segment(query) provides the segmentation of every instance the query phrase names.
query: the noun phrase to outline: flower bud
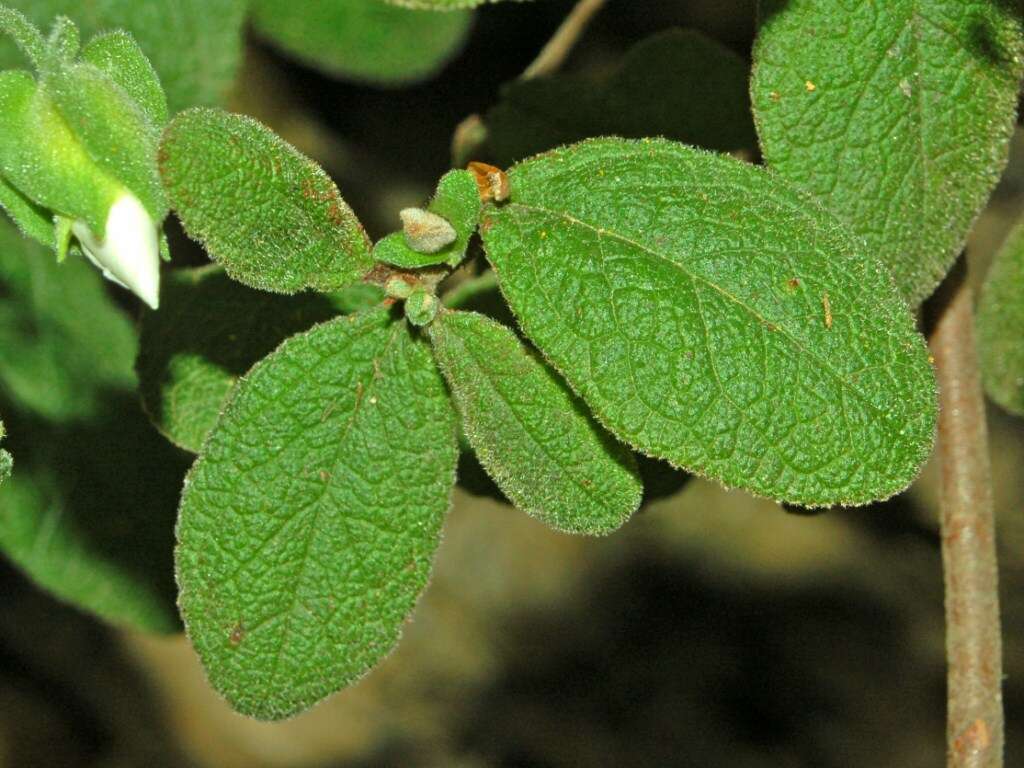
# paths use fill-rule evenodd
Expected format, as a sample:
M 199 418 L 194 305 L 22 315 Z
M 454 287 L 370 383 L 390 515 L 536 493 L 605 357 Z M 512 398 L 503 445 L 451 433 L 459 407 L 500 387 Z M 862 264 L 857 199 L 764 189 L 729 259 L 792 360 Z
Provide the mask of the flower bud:
M 0 204 L 26 233 L 54 247 L 60 260 L 71 248 L 78 249 L 111 280 L 133 291 L 147 304 L 156 309 L 159 295 L 160 225 L 168 210 L 156 165 L 160 119 L 166 119 L 166 110 L 160 110 L 161 89 L 145 57 L 126 35 L 107 35 L 93 40 L 75 59 L 79 49 L 77 31 L 69 20 L 61 19 L 47 42 L 22 16 L 0 13 L 0 30 L 19 36 L 37 71 L 8 70 L 0 73 Z
M 98 239 L 84 221 L 76 220 L 72 225 L 72 232 L 78 239 L 83 252 L 93 264 L 100 268 L 105 277 L 132 291 L 154 310 L 159 306 L 159 272 L 160 260 L 157 228 L 140 201 L 126 190 L 111 206 L 106 220 L 105 237 Z

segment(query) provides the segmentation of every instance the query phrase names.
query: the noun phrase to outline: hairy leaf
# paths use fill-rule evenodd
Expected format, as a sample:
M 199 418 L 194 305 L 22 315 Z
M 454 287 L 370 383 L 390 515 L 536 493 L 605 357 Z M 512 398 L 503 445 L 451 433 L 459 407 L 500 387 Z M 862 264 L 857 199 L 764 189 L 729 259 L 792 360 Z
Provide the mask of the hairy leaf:
M 207 109 L 195 109 L 177 116 L 166 130 L 160 153 L 160 169 L 173 206 L 189 235 L 203 244 L 213 259 L 221 263 L 232 278 L 252 287 L 280 293 L 294 293 L 307 288 L 328 292 L 359 280 L 371 268 L 370 244 L 361 224 L 322 169 L 263 125 L 250 118 Z
M 1018 223 L 998 253 L 987 275 L 980 297 L 977 319 L 980 364 L 986 391 L 993 400 L 1006 410 L 1017 415 L 1024 415 L 1024 223 Z
M 132 35 L 153 65 L 167 93 L 168 104 L 174 112 L 193 106 L 213 106 L 223 102 L 233 82 L 241 60 L 243 22 L 245 17 L 246 0 L 80 0 L 5 0 L 5 4 L 19 9 L 42 28 L 48 28 L 56 16 L 66 15 L 76 22 L 86 38 L 114 29 L 124 29 Z M 24 66 L 25 59 L 7 41 L 0 41 L 0 68 Z
M 152 65 L 133 38 L 123 30 L 100 35 L 90 41 L 82 51 L 82 59 L 98 68 L 122 88 L 142 109 L 149 121 L 156 127 L 162 127 L 169 119 L 167 100 L 157 74 Z
M 409 245 L 403 232 L 393 233 L 378 241 L 373 250 L 373 259 L 408 269 L 412 269 L 444 263 L 454 266 L 464 259 L 470 238 L 476 229 L 481 207 L 477 183 L 472 173 L 462 170 L 453 170 L 442 177 L 427 210 L 445 219 L 456 231 L 456 241 L 434 253 L 423 253 L 413 250 Z
M 0 171 L 0 205 L 23 234 L 34 239 L 38 242 L 51 247 L 55 239 L 53 218 L 51 214 L 26 197 L 6 180 Z
M 467 34 L 472 18 L 470 13 L 424 14 L 388 5 L 380 0 L 307 0 L 299 4 L 288 0 L 252 0 L 252 22 L 259 33 L 302 61 L 336 76 L 382 85 L 397 85 L 424 79 L 433 75 L 459 50 Z
M 630 141 L 607 139 L 590 141 L 529 160 L 510 171 L 511 202 L 485 210 L 481 226 L 486 249 L 504 293 L 525 332 L 615 435 L 642 451 L 689 470 L 765 496 L 811 506 L 867 503 L 905 489 L 931 450 L 936 420 L 935 385 L 924 342 L 887 272 L 876 260 L 864 256 L 827 213 L 762 169 L 663 140 Z
M 176 555 L 181 605 L 187 629 L 213 684 L 241 713 L 269 720 L 294 714 L 358 678 L 389 653 L 428 578 L 454 478 L 457 455 L 454 415 L 428 347 L 382 309 L 329 321 L 284 343 L 241 380 L 187 480 L 181 506 Z
M 53 420 L 80 420 L 90 417 L 99 411 L 104 391 L 132 388 L 135 381 L 131 368 L 137 345 L 131 321 L 108 300 L 101 275 L 81 258 L 72 257 L 58 266 L 51 252 L 21 237 L 8 223 L 0 221 L 0 308 L 0 395 L 22 411 Z
M 751 117 L 748 90 L 749 66 L 740 56 L 697 31 L 676 29 L 658 33 L 634 46 L 625 56 L 618 70 L 599 81 L 573 74 L 514 81 L 503 89 L 500 103 L 487 113 L 487 150 L 492 160 L 504 166 L 545 150 L 593 136 L 614 135 L 630 138 L 661 136 L 712 149 L 727 151 L 755 147 L 757 141 Z
M 588 411 L 549 367 L 523 347 L 511 330 L 480 314 L 461 312 L 445 312 L 428 328 L 436 357 L 450 387 L 462 421 L 464 432 L 482 465 L 514 505 L 559 530 L 573 533 L 606 534 L 621 526 L 640 506 L 642 488 L 632 454 L 594 423 Z
M 782 175 L 813 195 L 843 219 L 892 270 L 904 295 L 915 305 L 928 296 L 948 271 L 1006 162 L 1009 137 L 1013 129 L 1024 52 L 1019 21 L 1011 4 L 990 0 L 905 0 L 837 5 L 829 0 L 765 0 L 762 4 L 763 23 L 754 53 L 753 102 L 765 160 Z
M 145 311 L 141 326 L 140 353 L 136 364 L 145 410 L 161 432 L 178 446 L 196 453 L 213 427 L 237 379 L 287 338 L 339 313 L 339 309 L 327 296 L 310 294 L 288 297 L 252 290 L 228 278 L 218 266 L 172 271 L 164 281 L 160 311 Z
M 5 200 L 13 204 L 8 210 L 20 225 L 38 235 L 45 233 L 37 207 L 26 207 L 22 202 L 52 210 L 69 217 L 85 220 L 94 232 L 102 235 L 110 207 L 119 195 L 120 185 L 107 174 L 100 170 L 56 108 L 48 92 L 40 88 L 28 72 L 13 70 L 0 73 L 0 171 L 7 183 L 17 189 L 18 196 L 5 195 Z M 45 142 L 38 141 L 41 136 L 46 138 Z
M 160 127 L 150 121 L 143 107 L 132 99 L 128 93 L 95 67 L 85 64 L 72 64 L 48 73 L 44 81 L 46 93 L 93 163 L 118 183 L 128 188 L 141 202 L 155 222 L 162 222 L 167 214 L 168 204 L 157 169 L 157 153 Z M 93 230 L 100 236 L 103 231 L 103 227 Z

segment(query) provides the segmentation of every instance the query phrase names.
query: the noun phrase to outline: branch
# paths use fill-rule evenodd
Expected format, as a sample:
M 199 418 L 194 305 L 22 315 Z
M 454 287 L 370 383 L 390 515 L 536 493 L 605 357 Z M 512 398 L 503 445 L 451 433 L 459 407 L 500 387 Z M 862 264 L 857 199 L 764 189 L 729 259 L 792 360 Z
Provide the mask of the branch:
M 519 78 L 523 80 L 549 75 L 558 70 L 565 61 L 593 18 L 603 7 L 608 0 L 579 0 L 575 6 L 537 56 Z M 463 167 L 486 139 L 486 127 L 479 115 L 473 114 L 465 118 L 455 129 L 452 142 L 452 157 L 454 167 Z
M 536 77 L 549 75 L 557 71 L 568 57 L 576 43 L 586 29 L 593 17 L 602 9 L 607 0 L 580 0 L 565 19 L 553 36 L 523 73 L 521 79 L 530 79 Z
M 939 450 L 942 477 L 941 528 L 945 586 L 948 678 L 947 751 L 949 768 L 1000 768 L 1003 764 L 1002 660 L 993 504 L 984 401 L 979 378 L 973 324 L 972 291 L 966 279 L 966 270 L 962 265 L 949 277 L 947 289 L 931 339 L 940 389 Z

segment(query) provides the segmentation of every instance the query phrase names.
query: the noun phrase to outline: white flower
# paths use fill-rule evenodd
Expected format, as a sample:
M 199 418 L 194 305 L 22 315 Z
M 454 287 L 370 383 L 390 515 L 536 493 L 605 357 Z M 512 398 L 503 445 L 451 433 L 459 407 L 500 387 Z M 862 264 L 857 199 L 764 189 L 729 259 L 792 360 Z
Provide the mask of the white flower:
M 160 260 L 157 227 L 139 200 L 126 190 L 111 207 L 107 217 L 105 237 L 102 242 L 97 239 L 91 229 L 82 221 L 75 221 L 71 230 L 78 239 L 84 253 L 102 272 L 105 277 L 132 291 L 153 309 L 157 309 L 159 302 L 159 274 Z

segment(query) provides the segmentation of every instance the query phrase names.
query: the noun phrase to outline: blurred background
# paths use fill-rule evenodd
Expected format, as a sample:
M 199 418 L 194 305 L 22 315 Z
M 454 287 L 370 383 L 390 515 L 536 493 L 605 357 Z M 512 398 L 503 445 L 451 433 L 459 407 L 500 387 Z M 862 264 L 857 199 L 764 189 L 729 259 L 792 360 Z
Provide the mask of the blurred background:
M 111 628 L 47 596 L 4 560 L 0 565 L 0 766 L 119 766 L 428 768 L 662 766 L 773 768 L 880 766 L 914 768 L 944 764 L 945 684 L 942 589 L 935 466 L 929 466 L 911 491 L 884 505 L 806 515 L 698 480 L 675 477 L 621 532 L 600 541 L 557 534 L 492 497 L 484 483 L 467 480 L 457 492 L 433 579 L 393 655 L 361 682 L 294 720 L 267 725 L 236 716 L 207 685 L 197 659 L 182 635 L 156 636 Z M 341 82 L 296 62 L 250 33 L 231 108 L 257 116 L 325 166 L 375 238 L 397 227 L 396 210 L 423 201 L 451 162 L 452 131 L 471 113 L 487 114 L 552 33 L 573 3 L 549 0 L 482 8 L 464 48 L 435 79 L 410 87 L 386 89 Z M 86 422 L 70 432 L 59 419 L 0 386 L 0 405 L 14 456 L 31 456 L 45 442 L 72 446 L 48 458 L 61 483 L 95 499 L 93 518 L 115 515 L 120 477 L 97 488 L 78 450 L 128 439 L 151 464 L 125 465 L 162 494 L 160 503 L 141 507 L 149 537 L 170 547 L 176 485 L 190 457 L 165 446 L 130 399 L 104 394 Z M 700 30 L 748 61 L 754 30 L 754 0 L 613 0 L 595 21 L 563 71 L 596 83 L 615 71 L 630 46 L 673 26 Z M 1024 512 L 1024 425 L 992 408 L 990 418 L 1001 560 L 1009 766 L 1024 760 Z M 1018 136 L 1004 181 L 977 227 L 969 252 L 973 279 L 979 278 L 1024 202 L 1024 137 Z M 204 263 L 204 255 L 173 231 L 175 266 Z M 169 560 L 154 562 L 170 592 Z M 125 535 L 116 546 L 130 553 L 139 540 Z M 736 148 L 756 161 L 755 147 Z

